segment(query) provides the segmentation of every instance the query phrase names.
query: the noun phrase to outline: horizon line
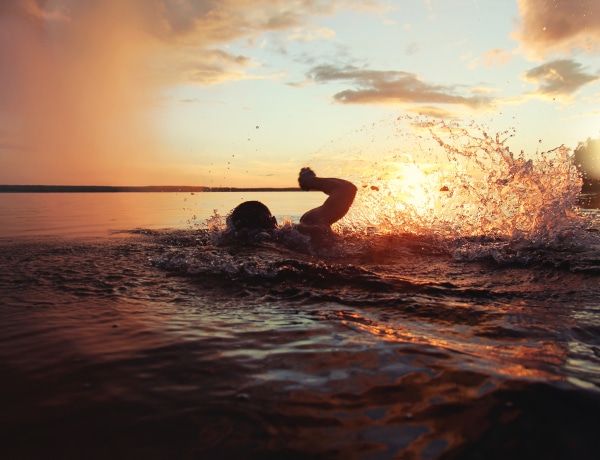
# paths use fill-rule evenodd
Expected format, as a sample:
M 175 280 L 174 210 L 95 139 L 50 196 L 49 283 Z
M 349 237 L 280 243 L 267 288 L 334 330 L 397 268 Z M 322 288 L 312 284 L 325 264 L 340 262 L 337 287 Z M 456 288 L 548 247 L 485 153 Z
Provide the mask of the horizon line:
M 227 187 L 221 186 L 217 187 L 201 186 L 154 185 L 138 186 L 117 186 L 95 185 L 7 185 L 0 184 L 0 193 L 93 193 L 138 192 L 234 192 L 268 191 L 301 191 L 300 187 Z

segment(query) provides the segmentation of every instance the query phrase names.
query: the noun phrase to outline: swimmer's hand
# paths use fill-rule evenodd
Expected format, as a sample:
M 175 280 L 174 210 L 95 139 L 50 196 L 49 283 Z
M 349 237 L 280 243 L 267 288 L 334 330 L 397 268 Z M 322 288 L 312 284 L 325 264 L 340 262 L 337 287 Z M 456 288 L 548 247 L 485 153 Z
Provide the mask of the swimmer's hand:
M 309 167 L 305 167 L 300 170 L 298 181 L 301 189 L 307 191 L 311 189 L 311 184 L 316 175 Z

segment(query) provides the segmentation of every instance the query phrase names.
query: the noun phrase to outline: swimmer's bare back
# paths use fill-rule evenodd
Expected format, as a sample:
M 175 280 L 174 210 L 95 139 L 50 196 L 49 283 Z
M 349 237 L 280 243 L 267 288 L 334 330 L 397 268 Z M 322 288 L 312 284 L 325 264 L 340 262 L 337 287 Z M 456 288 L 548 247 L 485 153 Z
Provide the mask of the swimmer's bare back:
M 331 233 L 331 225 L 344 217 L 347 213 L 354 200 L 357 190 L 356 186 L 350 182 L 342 179 L 334 178 L 325 178 L 317 177 L 315 173 L 309 168 L 302 168 L 300 172 L 298 180 L 300 187 L 304 190 L 314 190 L 321 191 L 329 196 L 322 205 L 307 212 L 301 217 L 298 227 L 299 231 L 310 234 L 312 236 L 319 232 Z

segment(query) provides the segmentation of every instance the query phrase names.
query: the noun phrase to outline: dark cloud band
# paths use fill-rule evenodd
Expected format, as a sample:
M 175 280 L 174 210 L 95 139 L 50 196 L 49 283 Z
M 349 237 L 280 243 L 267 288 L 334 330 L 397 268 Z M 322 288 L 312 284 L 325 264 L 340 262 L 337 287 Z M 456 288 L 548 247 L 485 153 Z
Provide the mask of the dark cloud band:
M 382 103 L 415 103 L 464 105 L 476 109 L 488 107 L 492 104 L 492 99 L 483 95 L 467 96 L 459 94 L 454 86 L 435 85 L 424 82 L 412 73 L 400 71 L 385 71 L 362 69 L 352 66 L 344 66 L 323 65 L 312 68 L 308 73 L 308 77 L 315 82 L 322 83 L 335 81 L 348 83 L 356 88 L 342 91 L 334 95 L 335 100 L 342 103 L 355 104 Z
M 596 75 L 584 72 L 582 65 L 572 60 L 562 59 L 564 60 L 555 60 L 533 68 L 526 72 L 524 76 L 524 80 L 534 83 L 538 86 L 537 90 L 533 93 L 534 95 L 550 97 L 572 95 L 583 86 L 592 82 L 597 81 L 600 77 Z

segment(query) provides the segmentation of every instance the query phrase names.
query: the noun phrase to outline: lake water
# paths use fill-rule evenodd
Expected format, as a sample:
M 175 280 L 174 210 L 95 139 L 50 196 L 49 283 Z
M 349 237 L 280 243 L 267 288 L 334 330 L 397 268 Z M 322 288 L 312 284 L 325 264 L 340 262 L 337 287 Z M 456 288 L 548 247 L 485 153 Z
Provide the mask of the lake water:
M 169 228 L 184 229 L 195 228 L 204 224 L 206 219 L 216 212 L 224 216 L 239 203 L 246 200 L 256 200 L 268 202 L 272 212 L 280 221 L 287 216 L 297 220 L 306 210 L 319 205 L 324 200 L 319 193 L 287 192 L 283 193 L 251 192 L 240 193 L 220 192 L 200 193 L 18 193 L 0 194 L 0 214 L 1 218 L 0 237 L 47 236 L 72 237 L 105 237 L 121 230 L 130 230 L 136 228 L 156 229 Z
M 597 209 L 577 209 L 568 198 L 535 204 L 543 211 L 534 217 L 526 204 L 504 208 L 486 198 L 470 223 L 465 198 L 456 192 L 429 206 L 421 197 L 419 213 L 401 207 L 389 192 L 378 201 L 395 207 L 376 211 L 377 219 L 369 217 L 375 206 L 371 193 L 388 191 L 362 186 L 352 214 L 335 229 L 340 237 L 319 249 L 287 224 L 272 234 L 239 241 L 224 232 L 222 216 L 243 200 L 257 199 L 267 204 L 280 222 L 297 222 L 301 214 L 324 200 L 320 193 L 195 193 L 0 194 L 0 361 L 3 371 L 0 389 L 2 458 L 473 458 L 600 458 L 600 215 Z M 448 206 L 458 217 L 453 221 L 440 217 Z M 506 205 L 505 184 L 501 184 L 502 203 Z

